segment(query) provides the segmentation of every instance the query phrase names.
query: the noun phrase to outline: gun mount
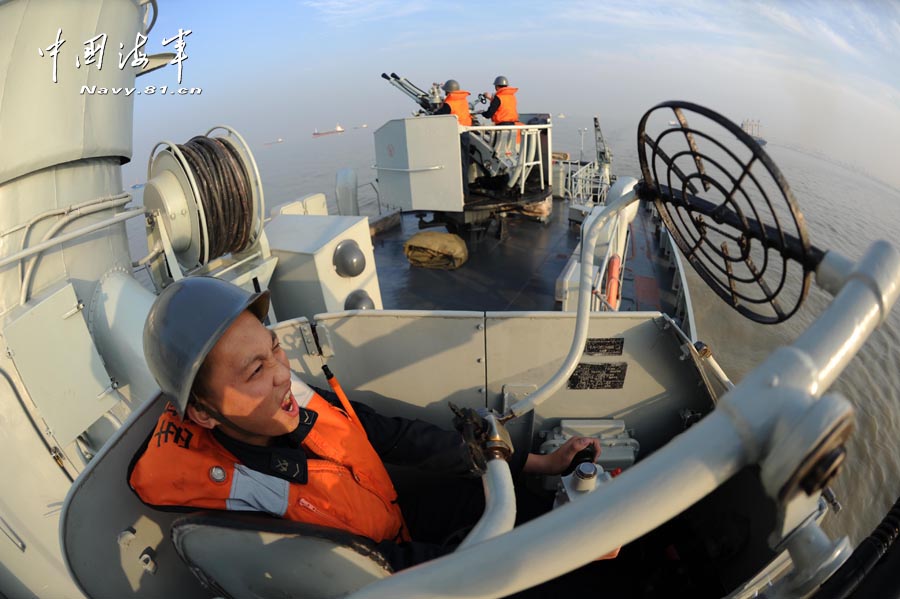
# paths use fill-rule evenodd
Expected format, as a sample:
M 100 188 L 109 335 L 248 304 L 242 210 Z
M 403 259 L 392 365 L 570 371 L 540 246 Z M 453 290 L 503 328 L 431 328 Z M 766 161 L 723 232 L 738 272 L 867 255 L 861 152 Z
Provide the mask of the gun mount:
M 549 114 L 520 114 L 516 125 L 500 126 L 473 122 L 473 126 L 461 126 L 455 116 L 435 114 L 444 104 L 439 84 L 433 84 L 427 92 L 400 75 L 381 73 L 383 78 L 417 103 L 420 109 L 412 118 L 391 120 L 375 132 L 376 162 L 380 192 L 387 204 L 402 210 L 421 212 L 419 227 L 444 226 L 451 232 L 467 232 L 474 241 L 485 232 L 493 219 L 498 222 L 498 236 L 505 236 L 505 217 L 510 213 L 521 213 L 544 221 L 552 212 L 551 126 Z M 475 102 L 487 102 L 486 98 L 480 95 Z M 426 212 L 432 212 L 432 220 L 425 220 Z
M 390 84 L 415 101 L 421 108 L 425 114 L 432 114 L 444 103 L 441 97 L 439 85 L 437 83 L 433 83 L 429 91 L 426 92 L 405 78 L 400 76 L 395 73 L 387 74 L 382 72 L 381 77 L 388 81 Z

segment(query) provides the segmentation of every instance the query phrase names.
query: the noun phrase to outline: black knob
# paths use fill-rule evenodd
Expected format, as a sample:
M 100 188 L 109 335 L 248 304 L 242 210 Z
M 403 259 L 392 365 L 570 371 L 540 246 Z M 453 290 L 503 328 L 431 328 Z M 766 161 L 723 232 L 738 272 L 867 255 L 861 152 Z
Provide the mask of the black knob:
M 562 474 L 564 476 L 571 474 L 579 464 L 587 462 L 593 463 L 596 457 L 596 451 L 594 445 L 589 445 L 574 455 L 572 460 L 566 469 Z

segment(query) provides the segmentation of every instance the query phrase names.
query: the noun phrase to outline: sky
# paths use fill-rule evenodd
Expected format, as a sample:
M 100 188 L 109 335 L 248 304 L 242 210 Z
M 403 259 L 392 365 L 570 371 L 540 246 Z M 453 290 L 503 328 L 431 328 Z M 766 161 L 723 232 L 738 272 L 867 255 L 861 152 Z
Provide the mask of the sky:
M 309 136 L 313 129 L 363 123 L 376 127 L 389 119 L 410 115 L 416 106 L 379 77 L 382 72 L 397 72 L 423 87 L 453 77 L 474 94 L 489 90 L 495 75 L 504 74 L 518 89 L 520 111 L 562 113 L 586 123 L 597 113 L 606 128 L 634 130 L 643 112 L 662 100 L 679 99 L 706 105 L 736 121 L 758 119 L 769 142 L 813 150 L 862 169 L 900 189 L 900 1 L 832 2 L 685 1 L 453 2 L 430 3 L 417 0 L 317 0 L 240 2 L 233 0 L 215 2 L 159 0 L 159 16 L 148 43 L 149 52 L 172 51 L 161 46 L 162 39 L 189 28 L 181 86 L 203 88 L 201 96 L 137 96 L 135 102 L 135 160 L 126 167 L 126 181 L 145 168 L 147 151 L 160 139 L 184 140 L 222 121 L 239 129 L 253 146 L 272 139 Z M 175 65 L 139 78 L 137 84 L 178 86 Z

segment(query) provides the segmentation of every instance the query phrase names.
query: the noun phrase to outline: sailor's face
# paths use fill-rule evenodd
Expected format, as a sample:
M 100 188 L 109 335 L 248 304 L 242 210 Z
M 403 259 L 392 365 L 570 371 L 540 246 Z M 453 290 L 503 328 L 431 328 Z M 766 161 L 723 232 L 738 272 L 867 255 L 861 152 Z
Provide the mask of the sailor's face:
M 207 357 L 207 387 L 210 397 L 201 399 L 208 403 L 224 417 L 245 431 L 239 431 L 225 422 L 215 421 L 225 433 L 239 440 L 256 445 L 267 445 L 273 437 L 293 431 L 299 423 L 299 408 L 290 390 L 291 386 L 290 371 L 287 357 L 274 333 L 268 329 L 249 311 L 244 311 L 226 331 Z

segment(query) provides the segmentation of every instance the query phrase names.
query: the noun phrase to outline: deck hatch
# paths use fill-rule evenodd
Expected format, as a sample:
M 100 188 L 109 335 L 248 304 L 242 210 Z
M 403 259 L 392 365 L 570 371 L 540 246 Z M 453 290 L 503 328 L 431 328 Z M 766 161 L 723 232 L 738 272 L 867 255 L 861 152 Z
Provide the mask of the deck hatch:
M 619 389 L 623 388 L 627 370 L 628 362 L 613 362 L 609 363 L 593 364 L 580 363 L 570 377 L 567 385 L 569 389 L 577 390 L 598 389 Z

